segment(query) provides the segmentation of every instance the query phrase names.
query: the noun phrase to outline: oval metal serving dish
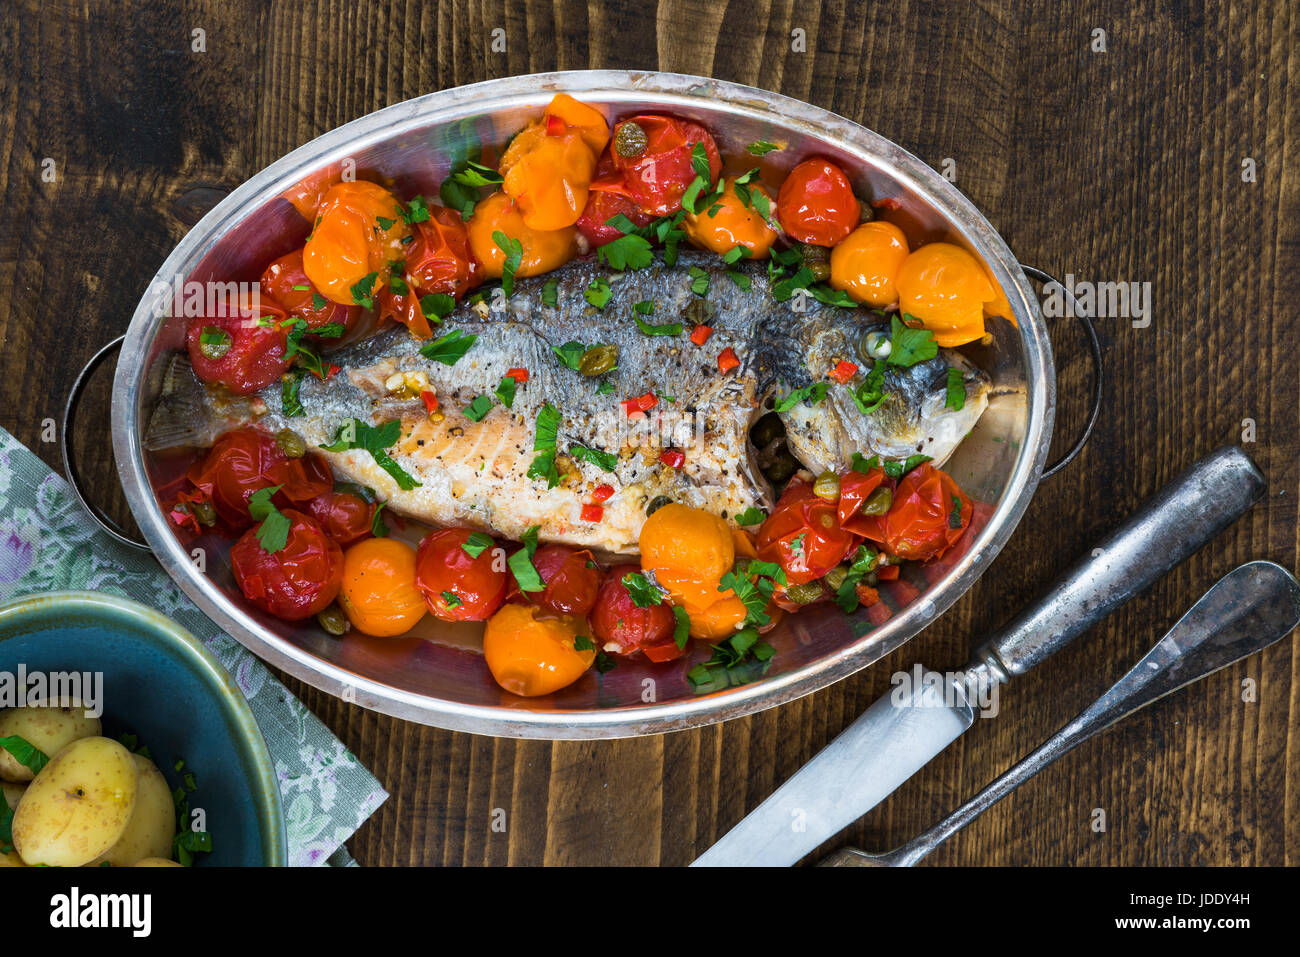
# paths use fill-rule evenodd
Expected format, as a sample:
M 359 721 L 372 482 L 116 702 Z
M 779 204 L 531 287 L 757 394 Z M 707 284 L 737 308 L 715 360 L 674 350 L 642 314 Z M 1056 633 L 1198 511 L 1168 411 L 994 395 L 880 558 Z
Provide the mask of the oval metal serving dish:
M 147 295 L 134 314 L 119 358 L 113 390 L 113 443 L 122 481 L 135 517 L 161 564 L 214 620 L 262 658 L 315 686 L 375 710 L 423 723 L 489 735 L 548 738 L 622 737 L 688 728 L 758 711 L 820 689 L 884 656 L 930 623 L 969 588 L 1010 536 L 1037 484 L 1051 436 L 1055 383 L 1049 340 L 1030 283 L 997 232 L 953 186 L 905 150 L 851 121 L 794 99 L 726 82 L 673 74 L 593 71 L 512 77 L 434 93 L 364 116 L 297 149 L 239 187 L 192 230 L 161 267 L 155 281 L 256 281 L 265 263 L 302 243 L 309 226 L 280 194 L 317 169 L 351 160 L 360 178 L 378 178 L 402 194 L 434 196 L 450 165 L 481 144 L 502 144 L 561 91 L 604 108 L 611 118 L 655 109 L 705 123 L 732 158 L 755 140 L 781 141 L 785 148 L 766 157 L 773 183 L 799 159 L 816 153 L 841 163 L 862 197 L 893 200 L 890 217 L 903 225 L 913 243 L 943 239 L 963 245 L 986 265 L 1010 302 L 1011 320 L 990 319 L 991 344 L 963 350 L 994 379 L 992 404 L 946 467 L 972 497 L 994 506 L 991 516 L 966 553 L 932 583 L 917 569 L 908 570 L 918 593 L 877 628 L 827 605 L 789 617 L 767 638 L 777 651 L 768 674 L 753 683 L 697 697 L 684 677 L 691 660 L 708 656 L 703 642 L 687 660 L 661 665 L 627 659 L 606 675 L 591 674 L 547 699 L 519 699 L 498 688 L 462 625 L 419 639 L 330 638 L 314 624 L 294 625 L 269 618 L 247 605 L 234 584 L 223 547 L 207 548 L 205 572 L 173 534 L 154 490 L 166 480 L 168 463 L 145 450 L 141 441 L 169 355 L 183 345 L 182 322 L 168 320 L 162 295 Z

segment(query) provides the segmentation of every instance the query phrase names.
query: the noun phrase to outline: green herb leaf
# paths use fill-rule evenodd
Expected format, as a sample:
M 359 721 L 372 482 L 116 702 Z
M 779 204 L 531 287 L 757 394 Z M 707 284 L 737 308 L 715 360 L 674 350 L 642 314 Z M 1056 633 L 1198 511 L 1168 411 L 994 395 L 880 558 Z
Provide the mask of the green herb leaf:
M 863 456 L 862 453 L 854 451 L 850 467 L 853 471 L 864 475 L 875 469 L 880 467 L 880 460 L 878 455 L 873 455 L 869 458 Z
M 958 411 L 964 408 L 966 397 L 966 389 L 962 371 L 954 367 L 949 367 L 947 374 L 945 407 Z
M 895 313 L 891 318 L 891 346 L 889 355 L 886 360 L 889 365 L 908 367 L 933 358 L 938 354 L 938 345 L 931 330 L 923 328 L 912 328 L 904 324 Z
M 581 359 L 586 350 L 586 346 L 579 342 L 569 341 L 561 346 L 552 348 L 564 366 L 575 371 L 579 370 Z
M 733 518 L 737 525 L 744 527 L 756 525 L 761 523 L 767 518 L 766 514 L 763 510 L 750 506 Z
M 515 379 L 509 376 L 504 376 L 494 392 L 499 400 L 507 409 L 512 408 L 517 389 L 517 383 Z
M 492 400 L 486 396 L 478 395 L 462 410 L 462 414 L 471 421 L 476 422 L 480 422 L 492 408 Z
M 419 301 L 422 313 L 427 317 L 433 318 L 438 324 L 455 310 L 456 303 L 453 297 L 444 293 L 433 293 L 421 297 Z
M 427 203 L 421 195 L 415 195 L 402 211 L 403 220 L 409 225 L 429 220 L 430 214 Z
M 471 557 L 476 559 L 487 549 L 494 545 L 494 541 L 492 537 L 482 532 L 475 532 L 471 533 L 461 547 L 463 551 Z
M 666 592 L 650 581 L 643 573 L 626 573 L 621 580 L 635 606 L 641 608 L 648 608 L 662 603 L 666 597 Z
M 35 775 L 40 773 L 49 761 L 50 757 L 19 735 L 0 737 L 0 746 Z
M 638 315 L 633 316 L 637 328 L 644 334 L 650 336 L 676 336 L 681 334 L 683 330 L 682 323 L 678 322 L 659 324 L 649 324 Z
M 497 230 L 492 233 L 493 242 L 505 253 L 505 260 L 503 264 L 501 282 L 503 291 L 507 297 L 513 294 L 515 273 L 522 263 L 522 244 L 519 240 L 509 237 L 503 231 Z
M 281 394 L 282 410 L 285 417 L 296 417 L 304 415 L 305 411 L 300 399 L 300 390 L 304 375 L 304 371 L 296 370 L 288 373 L 282 378 Z
M 553 277 L 546 280 L 542 287 L 541 296 L 543 304 L 550 307 L 556 307 L 558 303 L 558 280 Z
M 886 474 L 891 477 L 897 479 L 901 478 L 922 463 L 930 461 L 932 457 L 920 454 L 915 454 L 902 461 L 896 460 L 886 461 L 883 467 Z
M 377 272 L 372 272 L 365 276 L 350 288 L 353 303 L 361 305 L 368 309 L 373 308 L 373 298 L 374 286 L 378 277 Z
M 615 472 L 618 462 L 618 456 L 614 453 L 596 450 L 582 445 L 570 445 L 568 452 L 574 459 L 591 463 L 605 472 Z
M 673 605 L 672 609 L 675 620 L 673 638 L 678 649 L 684 649 L 689 637 L 690 621 L 687 612 L 681 606 Z
M 421 355 L 428 359 L 453 367 L 468 351 L 477 339 L 477 334 L 465 335 L 462 330 L 456 329 L 420 347 L 419 351 Z
M 823 401 L 831 388 L 827 382 L 816 382 L 795 390 L 791 393 L 777 401 L 774 408 L 776 412 L 783 413 L 792 409 L 801 402 L 814 406 Z
M 541 526 L 536 525 L 529 528 L 521 538 L 523 546 L 508 558 L 507 564 L 521 592 L 540 592 L 544 590 L 544 584 L 532 561 L 538 545 L 538 534 Z
M 324 310 L 330 302 L 322 295 L 318 292 L 314 292 L 312 296 L 312 308 L 317 311 Z
M 335 440 L 332 444 L 321 446 L 327 451 L 340 452 L 352 449 L 362 449 L 370 453 L 377 465 L 390 475 L 401 489 L 410 490 L 421 485 L 393 460 L 387 450 L 397 442 L 401 434 L 401 424 L 396 420 L 389 420 L 376 428 L 354 418 L 345 421 L 338 429 Z
M 710 285 L 710 279 L 708 274 L 701 268 L 693 265 L 689 270 L 689 275 L 691 278 L 690 288 L 693 293 L 699 296 L 707 296 Z
M 782 148 L 773 143 L 760 140 L 749 144 L 745 149 L 753 155 L 761 157 L 773 151 L 781 149 Z
M 598 309 L 603 309 L 613 295 L 609 282 L 602 277 L 596 277 L 584 291 L 584 297 L 589 304 Z
M 651 245 L 648 240 L 638 234 L 628 234 L 620 237 L 599 247 L 596 252 L 598 260 L 619 271 L 645 268 L 653 262 L 653 253 Z

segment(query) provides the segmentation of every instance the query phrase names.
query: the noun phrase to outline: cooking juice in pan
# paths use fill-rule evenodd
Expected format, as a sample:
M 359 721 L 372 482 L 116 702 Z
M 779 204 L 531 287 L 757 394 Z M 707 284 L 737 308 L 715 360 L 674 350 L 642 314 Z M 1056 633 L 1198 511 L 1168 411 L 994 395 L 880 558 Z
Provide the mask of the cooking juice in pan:
M 494 166 L 469 158 L 456 165 L 437 197 L 399 196 L 377 183 L 317 175 L 292 192 L 295 207 L 312 223 L 306 243 L 268 263 L 255 292 L 226 315 L 189 318 L 186 355 L 172 362 L 162 406 L 185 416 L 156 415 L 145 443 L 205 448 L 168 489 L 174 531 L 184 539 L 217 532 L 231 538 L 230 564 L 244 597 L 267 613 L 292 621 L 315 618 L 330 635 L 419 636 L 482 649 L 496 682 L 518 696 L 545 695 L 633 655 L 671 663 L 705 640 L 713 655 L 689 670 L 691 687 L 704 692 L 761 675 L 774 654 L 762 637 L 784 616 L 827 601 L 877 623 L 890 615 L 879 588 L 906 602 L 905 561 L 933 573 L 960 552 L 987 514 L 940 468 L 987 407 L 989 379 L 956 349 L 985 338 L 984 318 L 1001 296 L 979 263 L 962 248 L 941 241 L 915 247 L 830 160 L 802 156 L 780 184 L 764 183 L 758 160 L 782 145 L 755 141 L 738 157 L 722 157 L 706 127 L 672 115 L 643 113 L 616 119 L 562 94 L 513 138 Z

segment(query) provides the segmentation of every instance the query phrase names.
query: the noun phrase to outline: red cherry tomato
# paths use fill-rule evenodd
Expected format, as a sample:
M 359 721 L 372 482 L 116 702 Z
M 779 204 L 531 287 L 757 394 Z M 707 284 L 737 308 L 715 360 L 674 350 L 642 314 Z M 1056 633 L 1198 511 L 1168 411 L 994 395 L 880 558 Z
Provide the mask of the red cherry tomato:
M 318 523 L 329 537 L 343 548 L 347 547 L 372 535 L 373 506 L 355 494 L 331 490 L 310 500 L 306 505 L 306 510 Z
M 636 606 L 622 580 L 628 573 L 641 573 L 641 567 L 636 564 L 624 564 L 611 568 L 599 590 L 588 619 L 600 647 L 615 646 L 618 654 L 630 654 L 642 649 L 654 661 L 670 660 L 684 653 L 684 649 L 678 650 L 673 639 L 675 619 L 670 606 L 663 603 L 646 608 Z M 671 645 L 673 654 L 666 657 L 668 650 L 664 644 Z
M 287 509 L 282 512 L 291 522 L 286 547 L 275 552 L 266 552 L 258 538 L 256 529 L 248 529 L 231 548 L 230 557 L 234 577 L 245 597 L 257 607 L 279 618 L 292 621 L 307 618 L 326 608 L 338 595 L 343 575 L 343 557 L 341 548 L 329 538 L 314 519 L 294 509 Z
M 305 320 L 310 331 L 327 325 L 340 324 L 345 330 L 350 328 L 362 311 L 360 306 L 348 306 L 328 300 L 312 285 L 303 268 L 303 252 L 298 249 L 272 262 L 261 276 L 261 290 L 285 309 L 288 315 Z
M 508 597 L 512 600 L 519 599 L 560 615 L 585 616 L 594 604 L 602 576 L 590 552 L 556 544 L 546 544 L 537 548 L 532 561 L 545 587 L 541 592 L 521 593 L 512 579 Z
M 715 140 L 699 123 L 662 115 L 649 114 L 630 117 L 615 125 L 614 136 L 617 141 L 620 128 L 628 123 L 636 123 L 646 134 L 647 146 L 639 155 L 623 157 L 615 149 L 611 154 L 614 171 L 612 175 L 594 180 L 590 189 L 612 191 L 629 197 L 645 212 L 654 216 L 670 215 L 681 208 L 681 198 L 696 176 L 691 163 L 693 146 L 698 143 L 703 145 L 709 161 L 711 177 L 716 179 L 723 167 Z
M 843 560 L 854 544 L 854 536 L 841 527 L 836 512 L 836 504 L 816 496 L 810 484 L 796 480 L 789 484 L 769 517 L 759 529 L 756 545 L 760 560 L 778 563 L 784 571 L 789 585 L 798 585 L 820 578 Z
M 586 205 L 576 224 L 577 229 L 593 247 L 599 247 L 618 238 L 624 234 L 614 227 L 607 225 L 608 220 L 619 214 L 626 216 L 635 226 L 646 226 L 653 220 L 652 216 L 645 212 L 628 196 L 605 189 L 597 189 L 594 182 L 589 192 Z M 610 152 L 611 147 L 607 146 L 598 163 L 595 174 L 595 182 L 621 182 L 621 175 L 616 172 Z
M 508 574 L 494 544 L 482 550 L 476 558 L 463 549 L 473 531 L 463 527 L 432 532 L 421 541 L 417 553 L 416 583 L 433 615 L 446 621 L 472 621 L 485 620 L 498 610 L 506 598 Z
M 840 479 L 840 495 L 837 510 L 837 516 L 841 526 L 846 526 L 873 492 L 881 485 L 885 478 L 884 469 L 874 468 L 864 474 L 851 470 Z
M 247 527 L 253 521 L 248 512 L 248 499 L 257 490 L 277 485 L 282 486 L 274 499 L 278 507 L 305 504 L 332 489 L 333 479 L 328 467 L 313 454 L 292 460 L 281 450 L 274 437 L 255 427 L 245 427 L 223 433 L 201 461 L 195 463 L 186 475 L 189 481 L 210 498 L 219 517 L 231 528 L 237 530 Z
M 405 258 L 407 275 L 421 294 L 443 293 L 458 299 L 484 280 L 483 269 L 470 250 L 467 227 L 458 213 L 440 206 L 429 206 L 430 219 L 414 224 L 415 240 L 410 244 Z
M 898 483 L 890 510 L 883 518 L 883 542 L 889 552 L 902 558 L 920 561 L 938 558 L 960 539 L 974 514 L 972 502 L 949 475 L 926 462 L 906 474 Z
M 233 314 L 215 317 L 190 317 L 187 326 L 187 348 L 195 374 L 204 382 L 221 385 L 236 395 L 251 394 L 278 380 L 290 364 L 285 359 L 287 332 L 281 325 L 287 312 L 267 296 L 261 296 L 257 310 L 247 298 L 231 308 Z
M 797 241 L 824 246 L 832 246 L 844 239 L 859 223 L 861 216 L 860 205 L 844 172 L 835 164 L 819 159 L 809 159 L 795 166 L 782 184 L 777 201 L 777 216 L 784 231 Z

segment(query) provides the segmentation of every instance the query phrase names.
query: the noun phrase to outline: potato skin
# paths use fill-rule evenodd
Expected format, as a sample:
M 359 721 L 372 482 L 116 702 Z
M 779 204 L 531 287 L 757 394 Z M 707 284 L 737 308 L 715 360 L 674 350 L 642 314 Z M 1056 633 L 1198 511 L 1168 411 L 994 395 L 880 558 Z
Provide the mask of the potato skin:
M 27 865 L 79 867 L 108 850 L 119 840 L 129 824 L 136 803 L 138 771 L 132 754 L 119 742 L 99 736 L 76 740 L 60 751 L 31 782 L 14 816 L 12 828 L 14 848 Z
M 98 718 L 87 718 L 84 714 L 84 707 L 80 701 L 67 699 L 58 707 L 30 706 L 10 709 L 0 713 L 0 737 L 18 735 L 53 759 L 62 749 L 76 740 L 101 734 L 101 724 Z M 31 770 L 17 761 L 8 751 L 0 748 L 0 779 L 12 782 L 29 782 L 34 778 Z
M 175 830 L 176 812 L 172 793 L 163 775 L 153 762 L 139 754 L 132 754 L 138 773 L 135 806 L 130 821 L 122 835 L 109 850 L 92 861 L 86 866 L 96 866 L 106 861 L 113 867 L 132 866 L 144 859 L 167 859 L 172 852 Z
M 0 868 L 7 867 L 25 867 L 25 865 L 15 850 L 4 854 L 0 854 Z

